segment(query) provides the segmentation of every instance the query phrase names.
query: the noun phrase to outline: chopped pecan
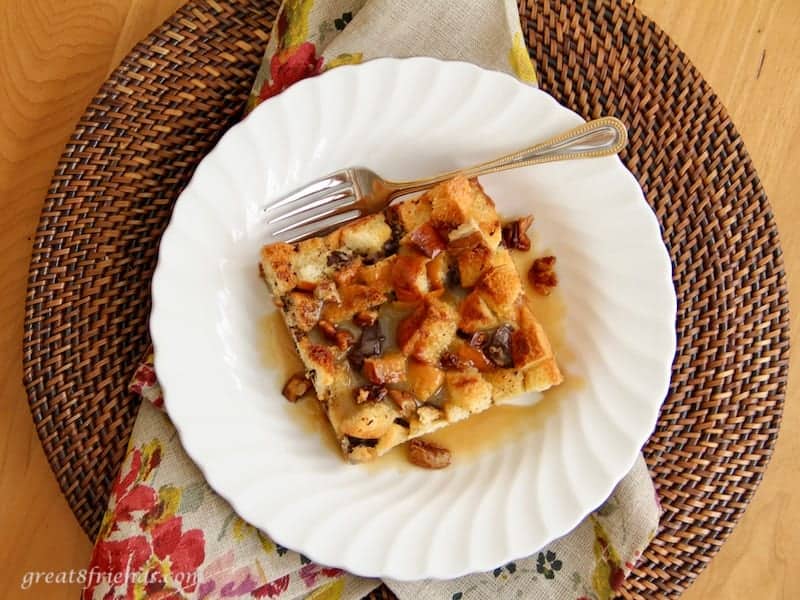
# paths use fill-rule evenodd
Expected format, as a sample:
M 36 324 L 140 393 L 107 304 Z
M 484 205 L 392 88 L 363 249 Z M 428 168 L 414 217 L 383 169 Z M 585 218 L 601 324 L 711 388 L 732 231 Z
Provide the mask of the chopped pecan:
M 334 342 L 338 349 L 344 351 L 349 349 L 352 345 L 354 341 L 354 336 L 350 331 L 343 329 L 338 329 L 334 337 Z
M 362 404 L 368 402 L 378 402 L 382 400 L 386 397 L 388 391 L 386 387 L 379 385 L 367 384 L 354 390 L 354 399 L 357 404 Z
M 483 350 L 488 359 L 497 366 L 503 368 L 511 367 L 513 363 L 511 352 L 511 338 L 512 330 L 509 325 L 503 325 L 495 330 L 488 342 L 485 346 Z
M 389 389 L 388 394 L 389 398 L 395 403 L 400 410 L 402 415 L 405 417 L 409 417 L 413 414 L 417 407 L 417 401 L 413 394 L 407 391 L 396 389 Z
M 502 228 L 502 241 L 506 248 L 526 251 L 530 249 L 531 245 L 527 232 L 533 221 L 533 216 L 529 215 L 505 224 Z
M 551 255 L 535 259 L 531 269 L 535 272 L 541 272 L 548 271 L 552 270 L 554 266 L 556 261 L 556 257 Z
M 324 319 L 322 319 L 318 322 L 318 326 L 325 337 L 330 341 L 334 341 L 337 330 L 335 325 L 329 321 Z
M 378 312 L 375 310 L 366 310 L 364 311 L 360 311 L 354 315 L 353 319 L 354 323 L 360 327 L 368 327 L 374 324 L 378 317 Z
M 425 441 L 416 439 L 410 441 L 408 445 L 408 458 L 411 463 L 422 468 L 433 469 L 440 469 L 449 466 L 451 462 L 451 455 L 450 451 L 446 449 Z
M 346 330 L 339 328 L 328 320 L 322 319 L 318 323 L 319 328 L 327 340 L 335 344 L 338 349 L 343 351 L 348 349 L 352 346 L 354 339 L 353 334 Z
M 301 372 L 291 376 L 282 389 L 282 393 L 289 402 L 295 403 L 308 393 L 312 387 L 311 381 Z
M 528 273 L 528 278 L 532 286 L 536 292 L 542 295 L 549 295 L 552 290 L 558 283 L 558 279 L 554 269 L 556 258 L 555 256 L 547 256 L 535 259 L 531 268 Z

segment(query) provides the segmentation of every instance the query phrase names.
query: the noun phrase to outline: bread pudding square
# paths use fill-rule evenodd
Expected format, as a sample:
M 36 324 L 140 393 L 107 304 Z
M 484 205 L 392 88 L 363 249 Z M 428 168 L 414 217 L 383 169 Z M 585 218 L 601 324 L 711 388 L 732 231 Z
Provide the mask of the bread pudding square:
M 502 227 L 493 202 L 475 179 L 457 177 L 440 184 L 416 198 L 390 206 L 385 211 L 352 222 L 327 235 L 294 244 L 276 243 L 262 247 L 261 272 L 284 318 L 313 387 L 347 460 L 354 462 L 370 461 L 400 444 L 474 415 L 526 391 L 542 391 L 563 381 L 547 337 L 528 305 L 521 281 L 501 234 Z

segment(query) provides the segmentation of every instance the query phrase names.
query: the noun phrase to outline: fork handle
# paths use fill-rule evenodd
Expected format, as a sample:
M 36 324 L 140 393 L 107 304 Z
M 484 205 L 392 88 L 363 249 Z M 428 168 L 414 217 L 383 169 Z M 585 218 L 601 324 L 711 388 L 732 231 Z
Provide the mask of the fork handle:
M 608 156 L 619 153 L 627 144 L 627 131 L 625 125 L 619 120 L 613 117 L 603 117 L 585 123 L 530 147 L 474 166 L 448 172 L 428 178 L 410 181 L 388 183 L 392 190 L 391 197 L 396 197 L 430 188 L 434 185 L 458 175 L 469 177 L 475 177 L 501 171 L 548 162 Z

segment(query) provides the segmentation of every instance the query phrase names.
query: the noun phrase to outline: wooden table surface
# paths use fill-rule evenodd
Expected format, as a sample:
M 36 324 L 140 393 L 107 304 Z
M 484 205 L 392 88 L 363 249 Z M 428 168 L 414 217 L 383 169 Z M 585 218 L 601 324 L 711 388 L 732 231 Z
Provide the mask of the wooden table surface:
M 132 46 L 171 14 L 183 0 L 0 0 L 0 244 L 0 376 L 0 592 L 2 598 L 76 598 L 78 586 L 40 583 L 23 592 L 19 586 L 28 571 L 67 571 L 85 567 L 92 548 L 62 497 L 36 437 L 21 381 L 21 342 L 26 282 L 32 238 L 49 181 L 64 145 L 90 98 Z M 800 305 L 800 202 L 795 196 L 800 188 L 800 1 L 790 0 L 638 0 L 640 9 L 671 35 L 708 80 L 730 112 L 747 145 L 776 214 L 788 269 L 792 308 Z M 728 541 L 684 597 L 689 600 L 704 598 L 796 598 L 800 592 L 800 571 L 797 567 L 800 540 L 800 369 L 797 359 L 792 365 L 782 430 L 772 462 L 750 508 Z M 800 347 L 800 326 L 793 318 L 792 346 Z

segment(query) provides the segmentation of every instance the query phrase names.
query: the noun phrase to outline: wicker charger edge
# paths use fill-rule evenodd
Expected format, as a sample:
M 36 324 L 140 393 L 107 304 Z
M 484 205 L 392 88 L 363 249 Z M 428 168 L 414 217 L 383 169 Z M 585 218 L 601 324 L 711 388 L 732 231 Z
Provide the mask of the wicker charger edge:
M 53 177 L 40 218 L 29 271 L 23 343 L 23 374 L 34 422 L 51 467 L 77 519 L 91 538 L 98 530 L 113 479 L 123 457 L 141 398 L 127 393 L 127 382 L 149 344 L 150 282 L 156 259 L 158 243 L 177 195 L 188 182 L 199 159 L 210 150 L 225 131 L 242 117 L 250 85 L 257 71 L 279 3 L 236 0 L 228 2 L 189 2 L 131 51 L 93 98 L 66 146 Z
M 576 3 L 540 0 L 520 3 L 523 30 L 536 63 L 542 88 L 587 119 L 610 113 L 628 122 L 632 142 L 622 158 L 638 179 L 658 217 L 672 258 L 678 301 L 678 345 L 669 395 L 645 453 L 665 510 L 660 529 L 621 592 L 627 597 L 674 597 L 689 585 L 720 547 L 744 511 L 766 468 L 778 431 L 788 368 L 788 303 L 779 240 L 768 202 L 737 131 L 709 86 L 667 36 L 631 5 L 603 1 Z M 65 496 L 87 534 L 95 535 L 138 408 L 138 399 L 125 392 L 130 372 L 148 344 L 149 285 L 160 237 L 174 202 L 197 163 L 239 117 L 265 45 L 278 2 L 192 1 L 132 51 L 93 99 L 61 158 L 46 199 L 34 245 L 26 305 L 23 366 L 31 410 L 43 447 Z M 392 598 L 384 586 L 370 596 Z

